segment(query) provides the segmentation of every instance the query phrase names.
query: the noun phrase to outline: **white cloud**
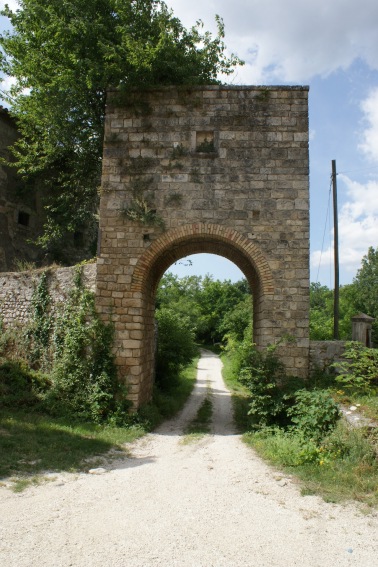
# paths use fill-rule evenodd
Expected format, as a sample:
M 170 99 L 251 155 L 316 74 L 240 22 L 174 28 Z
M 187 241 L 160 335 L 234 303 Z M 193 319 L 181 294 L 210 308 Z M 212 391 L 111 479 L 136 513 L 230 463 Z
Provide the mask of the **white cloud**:
M 376 88 L 371 91 L 369 95 L 361 104 L 361 108 L 364 114 L 365 121 L 367 125 L 362 135 L 362 142 L 359 147 L 370 159 L 378 161 L 378 88 Z
M 203 19 L 207 28 L 211 27 L 216 12 L 223 17 L 226 25 L 226 42 L 231 51 L 236 51 L 238 55 L 246 60 L 246 66 L 238 71 L 238 82 L 255 83 L 271 83 L 275 81 L 294 82 L 304 82 L 317 75 L 326 76 L 339 68 L 346 69 L 358 58 L 364 60 L 373 68 L 378 69 L 378 36 L 377 32 L 378 4 L 376 0 L 324 0 L 263 0 L 222 0 L 203 2 L 199 0 L 169 0 L 169 4 L 185 25 L 191 25 L 199 18 Z
M 10 9 L 14 11 L 16 10 L 20 7 L 18 1 L 16 0 L 4 0 L 6 1 L 0 0 L 0 9 L 2 9 L 6 6 L 4 5 L 8 5 Z
M 378 181 L 370 181 L 365 184 L 356 182 L 344 175 L 339 175 L 340 181 L 345 184 L 347 191 L 347 202 L 342 207 L 339 213 L 339 257 L 340 267 L 351 273 L 355 274 L 360 267 L 362 258 L 367 252 L 372 243 L 378 243 Z M 321 266 L 328 266 L 330 261 L 333 261 L 333 243 L 322 254 L 319 250 L 314 252 L 311 257 L 311 263 L 314 268 Z

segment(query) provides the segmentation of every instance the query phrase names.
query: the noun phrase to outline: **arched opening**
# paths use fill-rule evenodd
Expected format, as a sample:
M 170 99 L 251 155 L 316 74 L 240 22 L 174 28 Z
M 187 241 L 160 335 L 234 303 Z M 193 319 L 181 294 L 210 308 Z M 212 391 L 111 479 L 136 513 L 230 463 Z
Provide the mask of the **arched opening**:
M 253 325 L 254 333 L 253 340 L 259 348 L 266 345 L 272 337 L 269 332 L 273 325 L 271 314 L 272 310 L 271 299 L 273 295 L 273 279 L 268 263 L 257 246 L 234 230 L 214 225 L 200 225 L 194 224 L 167 232 L 153 242 L 139 260 L 135 267 L 131 287 L 134 297 L 140 299 L 141 313 L 143 324 L 143 330 L 140 343 L 140 364 L 135 366 L 134 375 L 139 374 L 140 380 L 139 386 L 140 404 L 150 399 L 153 385 L 155 341 L 155 332 L 154 317 L 156 292 L 159 281 L 168 268 L 177 261 L 192 254 L 201 253 L 209 253 L 219 255 L 231 261 L 239 268 L 246 278 L 250 287 L 253 299 Z

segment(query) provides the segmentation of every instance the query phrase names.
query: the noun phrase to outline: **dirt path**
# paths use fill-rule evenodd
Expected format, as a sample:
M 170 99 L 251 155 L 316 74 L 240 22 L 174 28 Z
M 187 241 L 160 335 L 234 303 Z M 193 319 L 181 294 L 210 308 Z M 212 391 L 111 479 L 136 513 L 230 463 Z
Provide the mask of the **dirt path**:
M 65 475 L 52 482 L 17 495 L 0 488 L 0 565 L 10 567 L 159 567 L 350 567 L 378 567 L 378 515 L 363 516 L 354 506 L 343 507 L 325 503 L 317 497 L 301 497 L 297 488 L 291 481 L 267 466 L 244 445 L 232 427 L 230 396 L 223 383 L 220 372 L 221 363 L 216 356 L 206 352 L 199 362 L 198 381 L 192 397 L 180 416 L 131 446 L 132 457 L 110 465 L 108 471 L 100 475 Z M 209 383 L 213 391 L 214 420 L 212 433 L 192 444 L 182 444 L 182 432 L 185 424 L 195 415 Z

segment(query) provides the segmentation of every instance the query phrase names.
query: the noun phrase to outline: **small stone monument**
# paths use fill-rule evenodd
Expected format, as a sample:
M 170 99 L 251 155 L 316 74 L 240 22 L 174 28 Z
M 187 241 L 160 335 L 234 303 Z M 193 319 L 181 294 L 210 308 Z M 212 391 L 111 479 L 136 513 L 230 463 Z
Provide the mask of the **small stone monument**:
M 368 348 L 372 348 L 372 324 L 375 320 L 374 318 L 367 315 L 363 313 L 360 313 L 352 317 L 352 340 L 357 341 L 361 343 Z

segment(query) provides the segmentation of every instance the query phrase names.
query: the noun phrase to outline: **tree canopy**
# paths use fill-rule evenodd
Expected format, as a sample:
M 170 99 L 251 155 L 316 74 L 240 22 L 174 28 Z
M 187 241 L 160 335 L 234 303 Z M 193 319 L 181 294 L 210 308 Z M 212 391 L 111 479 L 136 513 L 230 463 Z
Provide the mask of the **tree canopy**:
M 252 316 L 252 300 L 248 284 L 245 279 L 233 283 L 229 280 L 215 280 L 210 276 L 188 276 L 181 279 L 167 271 L 160 282 L 156 300 L 157 309 L 174 311 L 193 331 L 197 341 L 203 344 L 226 342 L 230 336 L 242 341 L 246 328 L 251 324 Z
M 355 302 L 356 312 L 362 312 L 376 319 L 373 325 L 373 338 L 375 343 L 378 343 L 378 248 L 369 247 L 368 252 L 363 258 L 361 263 L 361 267 L 358 271 L 353 283 L 356 289 Z
M 73 231 L 81 225 L 93 224 L 100 176 L 106 92 L 108 88 L 149 87 L 159 85 L 195 85 L 215 83 L 219 74 L 229 74 L 240 61 L 235 55 L 227 56 L 224 41 L 224 27 L 221 19 L 216 17 L 218 31 L 215 36 L 204 30 L 201 21 L 187 30 L 162 0 L 18 0 L 19 8 L 13 12 L 7 5 L 1 14 L 8 17 L 13 29 L 0 35 L 0 71 L 15 80 L 9 92 L 5 94 L 5 99 L 11 106 L 11 112 L 17 119 L 21 137 L 13 148 L 14 166 L 24 179 L 26 186 L 38 187 L 43 196 L 47 217 L 45 232 L 41 242 L 49 250 L 58 244 L 68 231 Z

